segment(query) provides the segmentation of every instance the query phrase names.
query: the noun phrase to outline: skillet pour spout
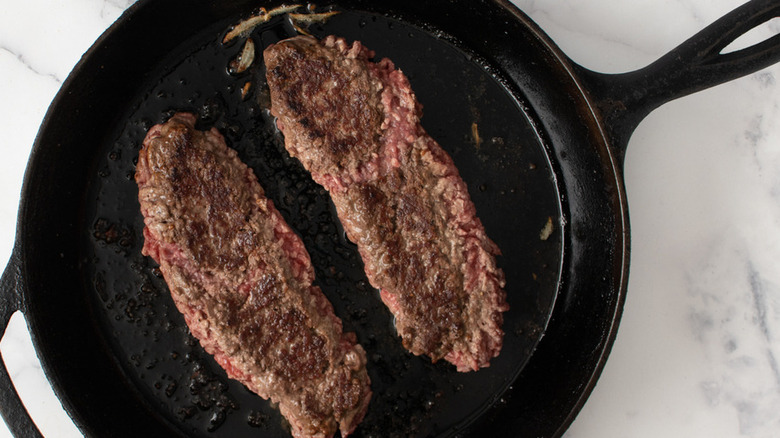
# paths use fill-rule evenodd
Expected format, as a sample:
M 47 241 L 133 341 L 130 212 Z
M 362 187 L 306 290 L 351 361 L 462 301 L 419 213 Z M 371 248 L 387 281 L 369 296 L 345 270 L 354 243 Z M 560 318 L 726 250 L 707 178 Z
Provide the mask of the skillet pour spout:
M 483 436 L 557 437 L 563 435 L 592 392 L 615 339 L 626 293 L 630 247 L 628 209 L 622 167 L 628 140 L 641 120 L 664 102 L 749 74 L 780 60 L 780 35 L 731 53 L 721 53 L 732 41 L 780 14 L 780 1 L 752 0 L 734 10 L 646 68 L 623 74 L 597 73 L 572 62 L 534 22 L 506 0 L 339 0 L 319 6 L 339 13 L 306 29 L 318 37 L 333 34 L 362 42 L 403 69 L 425 110 L 424 127 L 451 155 L 468 187 L 486 231 L 502 250 L 501 267 L 506 272 L 510 311 L 505 314 L 505 347 L 489 368 L 463 376 L 446 366 L 404 354 L 381 303 L 367 285 L 355 248 L 344 239 L 326 196 L 284 151 L 276 125 L 263 105 L 263 70 L 231 75 L 225 69 L 244 44 L 221 44 L 226 29 L 264 7 L 269 11 L 283 1 L 142 0 L 131 6 L 82 58 L 54 100 L 38 133 L 25 176 L 14 252 L 0 282 L 0 321 L 5 329 L 13 312 L 23 312 L 46 375 L 66 411 L 86 437 L 134 437 L 289 436 L 277 411 L 226 377 L 189 336 L 153 264 L 140 255 L 143 223 L 131 174 L 145 131 L 175 110 L 198 112 L 204 124 L 218 128 L 257 175 L 289 225 L 300 232 L 322 285 L 336 312 L 367 350 L 375 400 L 353 436 Z M 41 437 L 18 397 L 4 364 L 0 364 L 0 411 L 16 437 Z M 280 15 L 250 35 L 259 46 L 291 34 L 291 25 Z M 253 80 L 254 94 L 245 101 L 234 93 Z M 198 395 L 211 392 L 214 400 L 206 402 Z M 106 238 L 106 229 L 126 239 Z

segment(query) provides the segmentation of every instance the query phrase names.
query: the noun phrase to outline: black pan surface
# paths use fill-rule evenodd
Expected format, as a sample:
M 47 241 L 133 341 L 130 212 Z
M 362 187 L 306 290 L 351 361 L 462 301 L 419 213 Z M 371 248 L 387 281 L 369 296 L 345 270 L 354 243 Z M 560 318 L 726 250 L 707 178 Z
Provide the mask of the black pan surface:
M 231 75 L 226 66 L 241 51 L 243 41 L 227 45 L 221 43 L 224 32 L 242 16 L 216 22 L 187 39 L 150 73 L 139 94 L 118 106 L 118 124 L 104 128 L 107 140 L 97 148 L 85 201 L 86 224 L 81 258 L 86 262 L 82 280 L 101 335 L 132 387 L 168 420 L 189 436 L 208 436 L 213 430 L 231 437 L 252 433 L 252 427 L 261 427 L 270 436 L 286 436 L 279 411 L 229 378 L 189 333 L 153 261 L 141 255 L 143 221 L 137 200 L 138 192 L 133 176 L 138 151 L 148 128 L 181 110 L 197 113 L 203 130 L 215 125 L 243 160 L 252 167 L 269 196 L 293 229 L 300 233 L 311 255 L 318 282 L 344 322 L 345 330 L 356 332 L 368 355 L 373 396 L 369 412 L 356 436 L 426 436 L 449 435 L 493 405 L 515 380 L 543 333 L 553 305 L 561 269 L 561 211 L 554 173 L 526 104 L 507 91 L 480 59 L 426 30 L 400 20 L 366 12 L 344 11 L 308 30 L 318 37 L 334 34 L 362 42 L 377 52 L 377 58 L 390 57 L 408 76 L 425 109 L 424 126 L 452 156 L 467 184 L 488 233 L 500 246 L 504 255 L 498 261 L 507 274 L 507 295 L 512 310 L 506 316 L 504 349 L 489 368 L 473 373 L 458 373 L 452 366 L 409 354 L 403 349 L 393 327 L 392 317 L 367 281 L 356 247 L 345 239 L 326 192 L 314 182 L 298 161 L 289 157 L 270 112 L 261 58 L 247 74 Z M 293 32 L 286 17 L 278 17 L 252 34 L 259 47 Z M 253 94 L 243 100 L 240 89 L 247 80 L 255 84 Z
M 406 354 L 394 332 L 391 317 L 365 279 L 354 245 L 345 240 L 327 196 L 285 152 L 268 112 L 261 65 L 243 75 L 231 76 L 226 67 L 242 46 L 220 42 L 228 27 L 249 16 L 257 5 L 252 2 L 162 2 L 150 0 L 137 3 L 92 47 L 58 94 L 39 133 L 27 171 L 22 202 L 16 251 L 3 279 L 7 309 L 24 311 L 46 373 L 66 410 L 87 436 L 286 436 L 289 432 L 275 409 L 228 378 L 188 333 L 153 262 L 140 255 L 142 223 L 133 175 L 138 149 L 147 129 L 180 109 L 198 113 L 202 127 L 216 126 L 251 167 L 287 221 L 301 235 L 311 255 L 319 284 L 344 322 L 367 351 L 374 398 L 356 436 L 549 436 L 562 434 L 590 392 L 609 351 L 620 314 L 627 269 L 627 227 L 624 192 L 618 164 L 564 58 L 533 23 L 508 3 L 485 1 L 437 2 L 397 1 L 390 3 L 346 0 L 320 8 L 340 11 L 326 22 L 308 28 L 315 35 L 335 34 L 363 42 L 381 57 L 389 57 L 407 74 L 424 108 L 423 126 L 452 156 L 466 182 L 488 234 L 504 251 L 498 262 L 506 273 L 510 310 L 505 316 L 505 348 L 490 368 L 462 375 L 449 366 Z M 261 46 L 293 33 L 280 17 L 251 36 Z M 10 398 L 5 418 L 26 418 L 20 405 Z M 19 435 L 37 436 L 33 426 L 23 421 L 13 426 Z M 253 93 L 244 101 L 238 92 L 246 81 L 255 81 Z

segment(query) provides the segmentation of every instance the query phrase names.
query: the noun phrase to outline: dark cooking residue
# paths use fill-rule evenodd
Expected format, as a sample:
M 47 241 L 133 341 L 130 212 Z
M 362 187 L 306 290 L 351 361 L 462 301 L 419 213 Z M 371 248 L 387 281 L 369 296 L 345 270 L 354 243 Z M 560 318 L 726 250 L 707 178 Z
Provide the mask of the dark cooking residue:
M 133 245 L 136 233 L 128 227 L 117 223 L 113 223 L 104 218 L 99 218 L 94 222 L 93 233 L 93 237 L 98 241 L 106 245 L 114 247 L 118 251 L 127 252 Z

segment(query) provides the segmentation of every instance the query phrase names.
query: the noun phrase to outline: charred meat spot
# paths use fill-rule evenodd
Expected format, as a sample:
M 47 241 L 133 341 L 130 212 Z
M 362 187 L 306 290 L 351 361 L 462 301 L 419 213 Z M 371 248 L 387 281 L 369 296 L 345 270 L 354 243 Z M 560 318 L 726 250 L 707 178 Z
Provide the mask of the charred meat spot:
M 272 75 L 275 79 L 280 80 L 285 80 L 289 77 L 288 76 L 286 72 L 281 66 L 278 66 L 274 68 L 269 70 L 270 75 Z

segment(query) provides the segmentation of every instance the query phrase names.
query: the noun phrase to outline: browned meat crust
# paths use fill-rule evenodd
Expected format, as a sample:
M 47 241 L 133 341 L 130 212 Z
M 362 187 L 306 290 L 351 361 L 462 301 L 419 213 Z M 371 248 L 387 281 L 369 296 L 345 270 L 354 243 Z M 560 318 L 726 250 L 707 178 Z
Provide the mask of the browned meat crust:
M 166 123 L 151 128 L 139 156 L 136 174 L 141 208 L 145 221 L 143 252 L 158 262 L 176 305 L 183 314 L 192 333 L 232 378 L 237 379 L 260 396 L 278 403 L 282 414 L 289 420 L 295 437 L 331 437 L 340 426 L 342 437 L 351 433 L 364 416 L 371 396 L 363 349 L 357 344 L 353 333 L 342 333 L 342 324 L 318 287 L 313 286 L 314 272 L 302 241 L 289 227 L 264 193 L 251 169 L 242 163 L 216 130 L 201 132 L 194 128 L 195 116 L 180 112 Z
M 264 53 L 272 104 L 271 111 L 284 135 L 286 147 L 330 193 L 349 238 L 358 245 L 369 279 L 396 318 L 396 327 L 405 347 L 415 354 L 427 354 L 435 361 L 444 357 L 463 372 L 484 367 L 501 351 L 503 314 L 508 308 L 505 298 L 503 273 L 496 265 L 497 246 L 487 237 L 463 181 L 449 156 L 420 126 L 421 110 L 407 79 L 388 59 L 372 62 L 373 53 L 357 42 L 349 46 L 343 39 L 330 36 L 320 42 L 310 37 L 295 37 L 268 47 Z

